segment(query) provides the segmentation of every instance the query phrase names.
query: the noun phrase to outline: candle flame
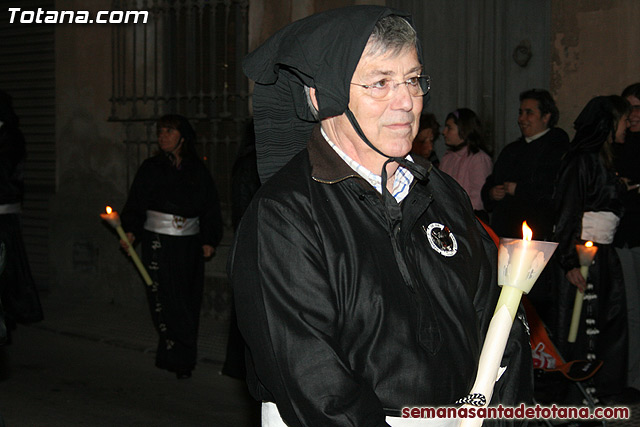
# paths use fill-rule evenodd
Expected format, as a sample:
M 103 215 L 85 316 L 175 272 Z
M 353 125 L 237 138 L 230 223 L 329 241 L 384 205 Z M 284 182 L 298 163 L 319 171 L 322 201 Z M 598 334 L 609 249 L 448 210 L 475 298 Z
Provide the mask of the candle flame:
M 107 214 L 111 214 L 112 212 L 112 208 L 110 206 L 106 206 L 106 210 L 105 208 Z
M 532 239 L 532 235 L 533 235 L 532 231 L 528 226 L 526 222 L 527 221 L 524 221 L 522 227 L 523 235 L 523 239 L 529 241 L 533 240 Z
M 588 248 L 593 246 L 593 242 L 592 241 L 588 241 L 585 243 L 585 247 L 589 247 Z

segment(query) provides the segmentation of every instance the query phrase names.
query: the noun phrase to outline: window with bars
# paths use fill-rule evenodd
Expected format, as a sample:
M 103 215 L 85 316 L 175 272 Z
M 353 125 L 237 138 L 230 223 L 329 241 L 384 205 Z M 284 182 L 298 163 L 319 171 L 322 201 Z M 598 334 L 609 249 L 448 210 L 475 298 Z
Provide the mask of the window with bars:
M 248 122 L 248 95 L 247 80 L 241 69 L 241 62 L 247 51 L 248 25 L 248 1 L 216 0 L 114 0 L 112 10 L 149 10 L 149 21 L 145 24 L 114 25 L 112 31 L 112 89 L 110 121 L 124 123 L 128 160 L 128 185 L 142 161 L 156 150 L 155 121 L 164 114 L 177 113 L 188 118 L 197 132 L 199 153 L 215 178 L 225 212 L 229 211 L 231 168 Z

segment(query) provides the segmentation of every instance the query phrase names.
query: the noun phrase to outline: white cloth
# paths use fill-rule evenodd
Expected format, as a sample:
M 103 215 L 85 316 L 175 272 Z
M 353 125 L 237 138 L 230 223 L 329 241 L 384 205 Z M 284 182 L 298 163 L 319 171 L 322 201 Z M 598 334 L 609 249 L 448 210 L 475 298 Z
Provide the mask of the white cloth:
M 11 214 L 20 213 L 21 211 L 21 204 L 19 203 L 15 203 L 11 204 L 0 204 L 0 214 Z
M 386 422 L 393 427 L 458 427 L 460 423 L 460 419 L 434 419 L 386 417 Z M 271 402 L 262 402 L 262 427 L 287 427 L 287 425 L 282 419 L 275 403 Z
M 618 216 L 611 212 L 601 211 L 590 211 L 588 212 L 584 212 L 582 220 L 582 228 L 581 239 L 601 244 L 610 244 L 613 242 L 614 236 L 620 220 Z
M 199 227 L 199 218 L 187 218 L 170 214 L 149 210 L 146 213 L 146 220 L 144 224 L 144 229 L 153 232 L 166 235 L 179 236 L 189 236 L 198 234 L 200 230 Z

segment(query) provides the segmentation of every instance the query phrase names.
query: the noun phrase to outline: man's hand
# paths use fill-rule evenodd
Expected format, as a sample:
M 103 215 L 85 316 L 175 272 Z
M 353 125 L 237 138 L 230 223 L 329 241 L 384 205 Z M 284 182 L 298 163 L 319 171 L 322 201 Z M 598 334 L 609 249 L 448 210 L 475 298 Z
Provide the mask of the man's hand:
M 505 185 L 497 185 L 493 187 L 489 190 L 489 195 L 492 200 L 498 201 L 502 200 L 505 196 L 506 194 L 505 189 Z
M 125 242 L 122 238 L 120 241 L 120 245 L 125 252 L 128 252 L 128 249 L 130 245 L 132 246 L 135 240 L 135 237 L 133 233 L 127 231 L 126 236 L 129 242 Z
M 513 182 L 505 182 L 504 184 L 504 188 L 507 195 L 508 194 L 512 196 L 514 196 L 516 191 L 517 183 Z
M 204 258 L 208 258 L 212 257 L 215 253 L 215 249 L 213 246 L 207 245 L 202 245 L 203 253 Z
M 566 273 L 566 277 L 569 282 L 573 285 L 577 287 L 581 292 L 584 292 L 586 288 L 586 281 L 582 275 L 579 268 L 573 268 Z

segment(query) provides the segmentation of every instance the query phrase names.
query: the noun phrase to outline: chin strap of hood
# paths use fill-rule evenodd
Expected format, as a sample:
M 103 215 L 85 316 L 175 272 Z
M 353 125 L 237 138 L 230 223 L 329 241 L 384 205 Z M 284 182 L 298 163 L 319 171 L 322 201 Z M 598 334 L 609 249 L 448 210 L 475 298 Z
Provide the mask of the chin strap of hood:
M 371 143 L 365 135 L 351 110 L 348 108 L 344 111 L 351 124 L 358 135 L 367 145 L 377 153 L 388 159 L 384 164 L 381 173 L 381 183 L 383 194 L 386 198 L 386 193 L 390 194 L 386 186 L 387 177 L 386 166 L 392 162 L 396 162 L 403 167 L 409 170 L 417 180 L 423 180 L 427 177 L 428 173 L 426 168 L 402 157 L 396 157 L 390 156 L 384 153 Z

